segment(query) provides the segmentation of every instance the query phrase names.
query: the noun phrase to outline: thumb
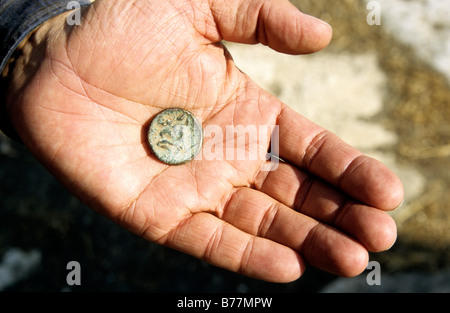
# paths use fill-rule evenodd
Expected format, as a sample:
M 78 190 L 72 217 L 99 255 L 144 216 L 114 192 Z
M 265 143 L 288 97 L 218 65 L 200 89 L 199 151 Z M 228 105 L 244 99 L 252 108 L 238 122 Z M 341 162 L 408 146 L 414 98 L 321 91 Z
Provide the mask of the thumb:
M 332 29 L 328 24 L 316 18 L 301 12 L 287 0 L 279 0 L 275 1 L 267 0 L 231 0 L 227 1 L 213 0 L 211 4 L 212 13 L 218 29 L 223 39 L 234 42 L 252 44 L 261 43 L 270 47 L 276 51 L 291 54 L 304 54 L 318 51 L 326 47 L 330 42 L 332 35 Z

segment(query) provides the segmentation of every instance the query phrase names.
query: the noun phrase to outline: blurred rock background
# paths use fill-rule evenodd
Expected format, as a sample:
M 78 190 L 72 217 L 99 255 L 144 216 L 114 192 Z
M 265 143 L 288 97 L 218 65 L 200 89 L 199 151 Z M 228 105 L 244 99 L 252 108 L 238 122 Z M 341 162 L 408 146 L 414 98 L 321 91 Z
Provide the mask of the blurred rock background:
M 334 38 L 329 47 L 320 53 L 306 56 L 289 56 L 278 54 L 263 46 L 248 46 L 226 43 L 238 66 L 262 86 L 317 123 L 333 131 L 364 152 L 384 162 L 398 174 L 405 185 L 406 201 L 401 208 L 392 213 L 398 224 L 399 234 L 397 243 L 390 251 L 370 256 L 381 264 L 382 286 L 367 286 L 365 273 L 354 279 L 343 280 L 310 267 L 301 279 L 290 284 L 280 285 L 257 281 L 219 269 L 180 253 L 145 241 L 120 228 L 83 205 L 56 182 L 24 148 L 0 135 L 0 290 L 35 291 L 94 291 L 255 292 L 267 291 L 282 292 L 321 291 L 362 292 L 441 292 L 450 291 L 450 195 L 448 191 L 450 184 L 450 29 L 450 0 L 381 0 L 377 1 L 355 0 L 292 0 L 302 11 L 319 17 L 331 24 L 334 30 Z M 66 282 L 66 264 L 73 259 L 81 264 L 81 286 L 68 286 Z M 382 25 L 368 25 L 367 16 L 379 5 Z

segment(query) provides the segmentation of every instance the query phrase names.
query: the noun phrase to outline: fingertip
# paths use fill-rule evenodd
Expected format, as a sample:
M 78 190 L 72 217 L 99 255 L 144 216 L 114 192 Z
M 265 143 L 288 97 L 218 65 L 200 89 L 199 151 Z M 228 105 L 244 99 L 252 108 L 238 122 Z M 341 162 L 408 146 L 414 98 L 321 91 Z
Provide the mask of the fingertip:
M 391 201 L 390 209 L 387 210 L 394 210 L 402 206 L 404 202 L 404 197 L 405 197 L 403 184 L 399 177 L 392 173 L 393 176 L 395 176 L 391 178 L 393 188 L 392 186 L 390 197 Z
M 346 218 L 336 219 L 336 226 L 361 243 L 368 251 L 375 252 L 385 251 L 392 247 L 396 240 L 397 236 L 397 227 L 395 221 L 388 213 L 375 208 L 359 204 L 354 204 L 345 208 L 340 214 Z
M 279 275 L 275 281 L 279 283 L 289 283 L 298 280 L 303 274 L 306 268 L 306 264 L 297 252 L 296 254 L 293 250 L 289 259 L 279 260 L 282 262 L 279 264 L 280 268 Z
M 385 214 L 384 219 L 378 223 L 378 228 L 376 233 L 371 237 L 372 241 L 368 247 L 367 247 L 369 251 L 374 252 L 380 252 L 389 250 L 395 243 L 397 239 L 397 226 L 393 218 L 386 213 Z
M 299 254 L 293 250 L 285 246 L 273 242 L 269 245 L 260 245 L 257 250 L 253 250 L 252 261 L 244 270 L 242 274 L 253 278 L 275 283 L 290 283 L 300 278 L 304 273 L 306 266 L 305 262 Z M 266 241 L 266 239 L 259 238 L 256 240 Z
M 289 11 L 294 13 L 284 22 L 277 21 L 277 26 L 273 26 L 273 29 L 277 29 L 277 32 L 268 35 L 268 40 L 267 44 L 273 49 L 280 52 L 294 55 L 299 54 L 308 54 L 320 51 L 329 45 L 332 37 L 332 27 L 327 23 L 313 16 L 297 11 Z M 280 24 L 285 26 L 279 26 Z
M 346 252 L 345 255 L 339 255 L 339 257 L 334 259 L 330 258 L 324 266 L 317 266 L 318 268 L 335 275 L 348 278 L 357 276 L 361 274 L 366 268 L 369 261 L 369 253 L 362 245 L 354 244 L 345 248 Z
M 331 25 L 320 19 L 310 15 L 302 13 L 303 15 L 303 24 L 301 32 L 303 39 L 304 44 L 303 53 L 311 53 L 319 51 L 323 49 L 328 46 L 331 41 L 333 33 Z
M 378 179 L 380 180 L 378 184 L 374 184 L 375 187 L 379 187 L 372 193 L 376 198 L 375 203 L 375 207 L 382 209 L 386 211 L 390 211 L 394 210 L 399 207 L 403 203 L 404 199 L 404 188 L 402 183 L 398 176 L 392 171 L 382 164 L 378 163 L 379 164 L 380 172 L 381 173 Z M 376 178 L 378 176 L 373 176 Z
M 345 277 L 355 277 L 361 274 L 366 268 L 369 261 L 369 254 L 367 250 L 362 246 L 354 246 L 354 250 L 348 253 L 346 258 L 342 259 L 340 266 L 334 273 L 340 276 Z
M 360 201 L 376 208 L 386 211 L 391 211 L 398 207 L 402 202 L 404 198 L 404 193 L 403 184 L 396 174 L 389 169 L 383 164 L 375 159 L 364 156 L 360 156 L 354 160 L 347 170 L 348 175 L 341 180 L 341 187 L 354 197 Z
M 303 246 L 301 254 L 307 262 L 316 267 L 332 274 L 344 277 L 353 277 L 359 275 L 366 268 L 369 257 L 367 249 L 360 243 L 356 240 L 333 228 L 322 224 L 318 224 L 314 231 L 311 231 Z

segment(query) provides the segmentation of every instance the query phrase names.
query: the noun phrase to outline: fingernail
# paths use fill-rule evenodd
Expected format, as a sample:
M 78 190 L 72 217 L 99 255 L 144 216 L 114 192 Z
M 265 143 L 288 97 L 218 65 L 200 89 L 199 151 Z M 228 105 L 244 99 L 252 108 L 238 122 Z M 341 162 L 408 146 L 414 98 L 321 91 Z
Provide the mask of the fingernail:
M 320 19 L 316 19 L 319 21 L 323 24 L 324 24 L 330 28 L 332 31 L 332 26 L 326 22 Z
M 311 15 L 308 15 L 308 16 L 317 21 L 325 25 L 332 30 L 332 26 L 328 23 L 323 20 Z
M 402 200 L 402 201 L 394 210 L 400 209 L 404 204 L 405 203 L 405 199 Z

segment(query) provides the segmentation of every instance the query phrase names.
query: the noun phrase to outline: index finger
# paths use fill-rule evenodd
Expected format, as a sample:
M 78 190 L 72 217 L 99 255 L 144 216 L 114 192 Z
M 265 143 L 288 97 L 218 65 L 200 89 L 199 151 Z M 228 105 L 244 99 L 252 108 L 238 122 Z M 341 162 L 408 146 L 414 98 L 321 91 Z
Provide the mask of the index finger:
M 281 158 L 321 178 L 337 187 L 355 199 L 374 207 L 384 210 L 392 210 L 399 206 L 403 200 L 404 193 L 402 184 L 397 176 L 380 162 L 363 154 L 343 141 L 339 137 L 310 121 L 289 107 L 284 105 L 278 117 L 280 153 Z

